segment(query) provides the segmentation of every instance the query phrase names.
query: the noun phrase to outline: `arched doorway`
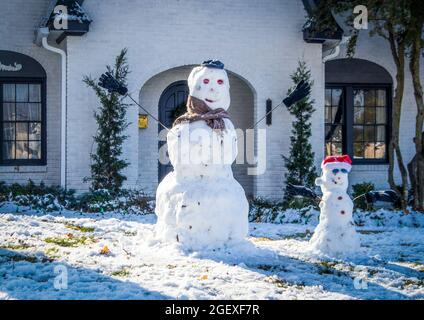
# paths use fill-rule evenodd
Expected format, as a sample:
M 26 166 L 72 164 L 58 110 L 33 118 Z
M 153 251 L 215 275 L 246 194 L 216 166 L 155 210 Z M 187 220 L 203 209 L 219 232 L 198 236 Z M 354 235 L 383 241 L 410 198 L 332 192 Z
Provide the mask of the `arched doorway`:
M 186 103 L 189 92 L 187 81 L 177 81 L 168 86 L 163 92 L 160 98 L 159 103 L 159 119 L 166 127 L 171 128 L 174 121 L 177 117 L 185 112 L 186 108 Z M 170 162 L 164 164 L 159 161 L 158 168 L 158 181 L 160 182 L 168 173 L 172 171 L 172 166 Z M 159 141 L 158 146 L 160 150 L 165 147 L 166 141 Z M 159 132 L 164 129 L 162 126 L 158 124 L 158 128 Z

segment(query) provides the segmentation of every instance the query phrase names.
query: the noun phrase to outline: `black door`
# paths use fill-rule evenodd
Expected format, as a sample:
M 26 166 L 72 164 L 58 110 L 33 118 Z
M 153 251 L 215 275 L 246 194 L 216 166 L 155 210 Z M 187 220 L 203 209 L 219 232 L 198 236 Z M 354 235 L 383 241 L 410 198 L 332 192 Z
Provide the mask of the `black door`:
M 163 124 L 169 128 L 171 128 L 174 121 L 179 115 L 183 114 L 186 110 L 186 103 L 189 92 L 187 81 L 178 81 L 173 83 L 165 89 L 160 98 L 159 103 L 159 119 Z M 163 164 L 159 160 L 158 169 L 158 175 L 159 183 L 173 168 L 171 163 Z M 166 141 L 159 141 L 159 150 L 163 147 Z M 159 133 L 163 129 L 159 124 L 158 126 Z

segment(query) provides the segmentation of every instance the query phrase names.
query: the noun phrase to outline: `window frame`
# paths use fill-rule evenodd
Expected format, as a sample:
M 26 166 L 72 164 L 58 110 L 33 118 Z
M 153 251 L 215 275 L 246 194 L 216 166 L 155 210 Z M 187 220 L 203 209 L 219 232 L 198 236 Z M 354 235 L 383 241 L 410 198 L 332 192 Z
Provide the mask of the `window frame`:
M 0 144 L 1 142 L 0 151 L 0 166 L 45 166 L 47 163 L 47 130 L 46 126 L 47 122 L 46 107 L 46 79 L 41 77 L 32 78 L 22 77 L 0 77 L 0 104 L 1 102 L 0 111 Z M 3 159 L 3 88 L 4 83 L 11 84 L 40 84 L 41 86 L 41 157 L 40 159 Z
M 361 84 L 363 83 L 325 83 L 325 89 L 343 89 L 344 107 L 343 118 L 344 124 L 342 130 L 342 135 L 343 139 L 342 144 L 342 150 L 343 154 L 347 154 L 352 158 L 352 163 L 362 165 L 383 164 L 385 165 L 389 163 L 388 153 L 389 151 L 389 144 L 391 139 L 392 125 L 392 85 L 385 83 Z M 353 148 L 354 108 L 353 92 L 358 89 L 382 89 L 386 90 L 387 115 L 386 134 L 386 154 L 384 158 L 376 159 L 358 159 L 353 157 Z M 326 141 L 324 141 L 324 149 L 325 145 Z

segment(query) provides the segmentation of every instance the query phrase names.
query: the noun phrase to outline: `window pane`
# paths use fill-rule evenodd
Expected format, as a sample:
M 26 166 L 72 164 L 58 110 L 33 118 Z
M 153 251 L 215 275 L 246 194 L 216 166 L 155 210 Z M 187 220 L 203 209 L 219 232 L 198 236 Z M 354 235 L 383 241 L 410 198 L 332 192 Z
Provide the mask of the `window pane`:
M 41 121 L 41 104 L 39 103 L 16 103 L 17 120 L 25 121 L 29 120 L 36 121 Z
M 368 124 L 375 124 L 375 114 L 376 112 L 374 107 L 365 107 L 365 123 Z
M 326 126 L 326 138 L 325 136 L 326 141 L 330 141 L 330 140 L 334 141 L 338 141 L 341 142 L 342 140 L 342 126 L 336 126 L 332 125 L 334 126 Z
M 377 126 L 376 128 L 377 134 L 376 141 L 380 141 L 382 142 L 386 141 L 386 126 Z
M 13 84 L 3 84 L 3 101 L 6 101 L 11 102 L 15 101 L 15 85 Z
M 16 159 L 27 159 L 28 157 L 28 142 L 24 141 L 16 141 Z
M 28 140 L 28 124 L 26 123 L 16 123 L 16 136 L 17 140 Z
M 365 106 L 368 107 L 374 107 L 375 105 L 375 90 L 364 90 L 365 100 Z
M 353 133 L 354 137 L 354 141 L 359 142 L 363 141 L 363 126 L 354 126 Z
M 29 102 L 41 102 L 41 85 L 39 84 L 29 84 Z
M 15 123 L 3 123 L 3 140 L 15 140 Z
M 326 155 L 341 155 L 342 153 L 342 144 L 340 143 L 329 142 L 327 143 L 326 144 Z
M 326 89 L 325 92 L 325 106 L 331 106 L 331 89 Z
M 378 142 L 375 146 L 375 158 L 381 159 L 386 157 L 386 145 L 387 144 Z
M 364 153 L 364 157 L 367 159 L 372 159 L 376 156 L 374 156 L 375 148 L 375 144 L 373 143 L 366 143 L 365 146 Z
M 386 90 L 377 90 L 376 105 L 377 106 L 386 106 Z
M 328 141 L 326 140 L 331 140 L 331 127 L 333 126 L 329 125 L 325 125 L 325 140 Z
M 29 144 L 29 159 L 40 159 L 41 157 L 41 142 L 37 141 L 30 141 Z
M 15 120 L 15 104 L 13 103 L 3 103 L 3 119 L 4 121 L 8 120 L 12 121 Z
M 376 110 L 376 123 L 379 124 L 385 124 L 387 123 L 386 108 L 382 107 L 377 107 Z
M 354 90 L 354 105 L 355 107 L 364 106 L 365 104 L 364 99 L 365 101 L 364 95 L 364 91 L 362 90 Z
M 371 142 L 375 141 L 375 127 L 373 126 L 365 126 L 364 129 L 364 141 Z
M 30 123 L 29 126 L 29 140 L 41 140 L 41 123 Z
M 334 124 L 342 123 L 343 121 L 343 108 L 341 107 L 333 107 L 332 110 L 332 115 L 333 119 L 332 119 Z
M 363 124 L 364 122 L 364 113 L 365 108 L 361 107 L 355 107 L 354 110 L 354 124 Z
M 340 105 L 341 101 L 340 101 L 342 97 L 342 89 L 332 89 L 332 106 L 334 107 L 338 107 Z
M 334 130 L 334 134 L 333 135 L 332 140 L 335 141 L 341 142 L 342 140 L 342 126 L 338 125 L 340 126 L 336 126 Z
M 30 103 L 32 104 L 28 104 L 28 112 L 29 120 L 36 121 L 41 121 L 41 104 L 39 103 Z
M 16 101 L 21 102 L 27 102 L 28 100 L 28 84 L 17 84 L 16 87 Z
M 2 151 L 3 151 L 2 154 L 3 159 L 14 159 L 15 149 L 15 147 L 14 142 L 9 141 L 7 142 L 3 142 Z
M 17 117 L 16 120 L 29 120 L 29 115 L 28 104 L 26 103 L 17 103 L 16 106 L 16 113 Z
M 354 158 L 363 158 L 364 154 L 363 144 L 361 143 L 354 143 L 354 149 L 353 147 L 354 151 L 353 149 L 354 154 Z
M 330 107 L 325 107 L 325 123 L 331 123 L 332 121 L 331 112 L 332 108 Z

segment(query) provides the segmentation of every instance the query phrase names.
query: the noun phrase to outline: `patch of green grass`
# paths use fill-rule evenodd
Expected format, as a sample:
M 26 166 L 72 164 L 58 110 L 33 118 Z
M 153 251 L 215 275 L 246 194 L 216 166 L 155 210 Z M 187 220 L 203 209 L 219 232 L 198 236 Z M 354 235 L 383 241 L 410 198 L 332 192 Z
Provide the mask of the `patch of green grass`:
M 286 239 L 284 240 L 291 239 L 309 239 L 312 235 L 312 234 L 308 229 L 306 232 L 302 232 L 289 235 L 282 235 L 282 239 Z
M 85 227 L 83 226 L 70 223 L 66 223 L 65 226 L 67 228 L 73 230 L 79 231 L 85 233 L 87 233 L 94 232 L 95 228 L 91 227 Z
M 46 248 L 45 255 L 48 257 L 52 259 L 59 258 L 59 249 L 55 247 L 51 247 L 47 249 Z
M 9 244 L 1 245 L 0 247 L 1 249 L 18 250 L 23 250 L 27 249 L 31 247 L 30 245 L 23 243 L 19 243 L 21 244 Z
M 424 264 L 416 263 L 418 262 L 414 262 L 412 263 L 411 263 L 413 268 L 418 271 L 420 272 L 424 272 Z
M 126 236 L 136 236 L 137 235 L 137 231 L 125 231 L 124 234 Z
M 263 264 L 262 265 L 252 266 L 255 268 L 266 271 L 274 271 L 283 272 L 287 272 L 288 270 L 282 266 L 271 265 Z
M 404 289 L 407 287 L 412 286 L 424 287 L 424 280 L 414 279 L 408 278 L 410 279 L 405 279 L 402 281 L 401 288 Z
M 90 237 L 82 236 L 81 237 L 75 236 L 69 237 L 69 234 L 68 236 L 56 237 L 48 237 L 43 240 L 47 243 L 54 244 L 63 247 L 78 247 L 78 246 L 90 244 L 95 242 L 95 241 L 94 237 Z
M 274 277 L 267 277 L 266 279 L 265 277 L 265 282 L 267 282 L 275 285 L 279 288 L 285 288 L 283 289 L 293 288 L 300 289 L 304 289 L 305 286 L 303 284 L 291 283 L 282 279 Z
M 38 261 L 37 257 L 29 255 L 18 254 L 10 255 L 1 255 L 0 253 L 0 256 L 4 257 L 8 262 L 19 262 L 23 261 L 31 263 L 35 263 Z
M 322 275 L 323 274 L 333 274 L 339 276 L 343 275 L 342 274 L 340 271 L 335 268 L 338 264 L 337 262 L 331 261 L 320 261 L 317 263 L 316 264 L 318 268 L 318 274 Z
M 130 275 L 130 272 L 126 269 L 125 268 L 120 270 L 114 271 L 110 274 L 113 276 L 123 277 L 126 277 Z
M 382 233 L 385 231 L 377 230 L 359 230 L 357 231 L 361 234 L 367 235 L 372 234 L 377 234 Z

